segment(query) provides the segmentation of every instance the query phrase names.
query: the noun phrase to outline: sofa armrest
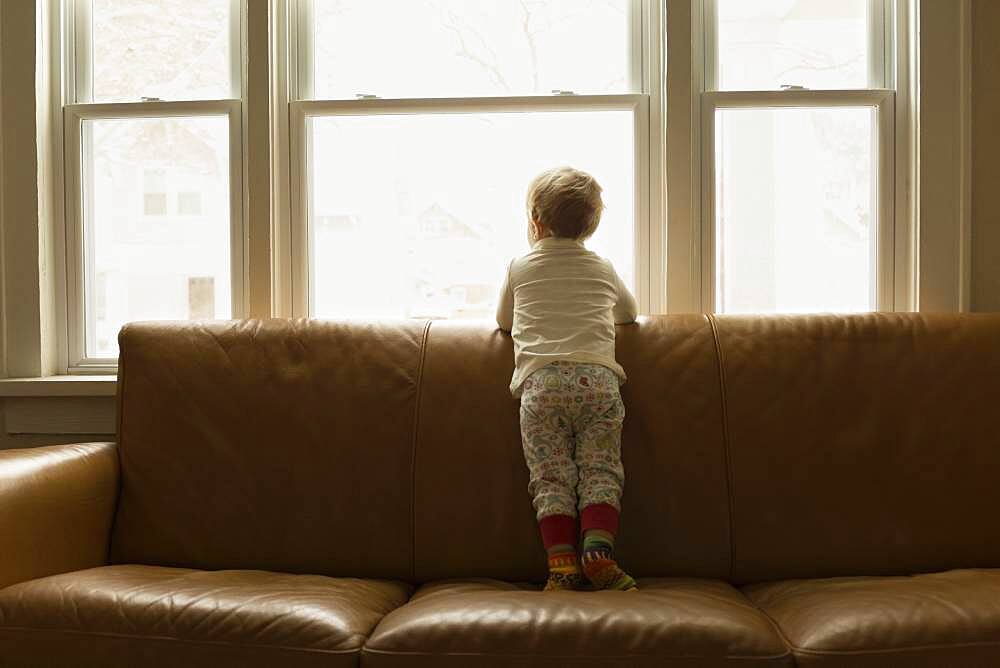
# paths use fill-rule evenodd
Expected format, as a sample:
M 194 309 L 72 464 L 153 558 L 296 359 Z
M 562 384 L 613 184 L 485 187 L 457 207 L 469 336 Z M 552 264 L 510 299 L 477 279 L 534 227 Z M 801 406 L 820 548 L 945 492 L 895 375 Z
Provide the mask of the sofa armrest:
M 86 443 L 0 451 L 0 588 L 32 579 L 106 564 L 111 526 L 119 489 L 119 465 L 116 445 L 112 443 Z

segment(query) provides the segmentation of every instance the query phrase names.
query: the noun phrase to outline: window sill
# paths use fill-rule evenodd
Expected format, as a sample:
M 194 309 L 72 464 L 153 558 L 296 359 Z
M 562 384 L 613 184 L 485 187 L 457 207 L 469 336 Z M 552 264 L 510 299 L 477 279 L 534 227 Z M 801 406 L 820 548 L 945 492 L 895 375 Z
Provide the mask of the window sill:
M 65 375 L 29 378 L 18 378 L 0 379 L 0 397 L 104 397 L 115 396 L 117 391 L 117 375 Z

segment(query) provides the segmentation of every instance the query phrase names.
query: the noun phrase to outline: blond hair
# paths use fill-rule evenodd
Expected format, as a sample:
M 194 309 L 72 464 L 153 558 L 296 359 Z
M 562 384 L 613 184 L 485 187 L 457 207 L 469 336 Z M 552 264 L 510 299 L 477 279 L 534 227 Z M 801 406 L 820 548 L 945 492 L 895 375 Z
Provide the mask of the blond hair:
M 527 197 L 527 210 L 530 218 L 539 223 L 555 237 L 583 240 L 591 236 L 597 229 L 604 207 L 601 196 L 602 188 L 590 174 L 570 167 L 560 167 L 545 171 L 534 178 L 529 186 Z

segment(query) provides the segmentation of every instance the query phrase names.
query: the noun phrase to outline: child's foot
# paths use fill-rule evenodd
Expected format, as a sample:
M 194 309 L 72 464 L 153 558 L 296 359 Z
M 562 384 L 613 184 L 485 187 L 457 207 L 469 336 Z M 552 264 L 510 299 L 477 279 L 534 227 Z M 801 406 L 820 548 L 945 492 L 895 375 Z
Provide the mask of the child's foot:
M 635 580 L 619 567 L 613 556 L 613 538 L 610 533 L 598 530 L 588 530 L 585 535 L 581 560 L 584 574 L 593 585 L 595 589 L 604 590 L 637 591 L 637 586 Z
M 546 583 L 542 591 L 571 591 L 579 589 L 582 583 L 583 577 L 581 571 L 573 573 L 558 573 L 550 572 Z
M 613 559 L 596 559 L 584 564 L 584 572 L 586 576 L 597 590 L 637 591 L 638 588 L 634 579 L 619 567 Z
M 575 590 L 581 586 L 583 577 L 580 568 L 576 551 L 572 546 L 556 546 L 550 552 L 548 559 L 549 575 L 543 591 Z

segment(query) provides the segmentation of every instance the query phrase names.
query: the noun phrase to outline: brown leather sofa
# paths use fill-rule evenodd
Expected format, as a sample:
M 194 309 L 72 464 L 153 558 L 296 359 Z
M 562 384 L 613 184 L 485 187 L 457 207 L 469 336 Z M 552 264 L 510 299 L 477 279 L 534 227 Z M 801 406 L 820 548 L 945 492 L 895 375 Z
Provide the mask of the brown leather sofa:
M 619 329 L 618 356 L 628 373 L 624 451 L 627 479 L 619 547 L 620 560 L 640 579 L 641 592 L 538 592 L 545 562 L 528 497 L 515 402 L 506 390 L 513 362 L 510 339 L 486 324 L 283 321 L 128 325 L 121 335 L 119 441 L 0 452 L 0 666 L 793 666 L 1000 666 L 1000 315 L 871 314 L 846 317 L 655 317 Z

